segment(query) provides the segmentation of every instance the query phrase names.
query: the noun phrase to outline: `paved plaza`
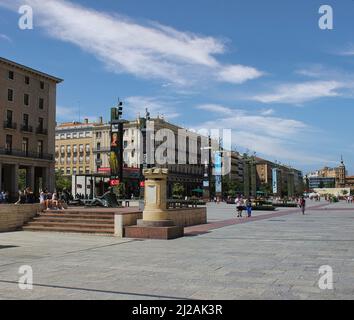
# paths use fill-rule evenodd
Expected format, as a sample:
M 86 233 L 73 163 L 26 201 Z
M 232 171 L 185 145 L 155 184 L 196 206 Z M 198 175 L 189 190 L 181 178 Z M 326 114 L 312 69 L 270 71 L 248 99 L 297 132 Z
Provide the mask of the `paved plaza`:
M 187 237 L 171 241 L 120 239 L 108 237 L 73 234 L 18 232 L 0 234 L 0 299 L 233 299 L 354 299 L 354 204 L 343 203 L 327 205 L 323 203 L 309 203 L 307 215 L 302 216 L 297 209 L 281 209 L 274 214 L 267 212 L 255 212 L 255 219 L 236 221 L 234 205 L 212 204 L 208 206 L 209 225 L 201 229 L 197 227 L 186 228 Z M 20 290 L 18 285 L 19 269 L 21 265 L 30 265 L 33 270 L 34 290 Z M 319 290 L 319 268 L 324 265 L 332 266 L 334 274 L 334 290 Z

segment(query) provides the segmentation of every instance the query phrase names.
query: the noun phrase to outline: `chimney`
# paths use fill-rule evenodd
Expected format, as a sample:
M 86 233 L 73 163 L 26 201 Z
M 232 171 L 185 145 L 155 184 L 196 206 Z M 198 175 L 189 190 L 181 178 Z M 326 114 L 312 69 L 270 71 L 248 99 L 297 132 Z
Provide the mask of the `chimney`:
M 84 121 L 85 124 L 88 124 L 89 122 L 88 118 L 85 118 Z
M 99 118 L 99 124 L 103 124 L 103 118 L 101 115 Z

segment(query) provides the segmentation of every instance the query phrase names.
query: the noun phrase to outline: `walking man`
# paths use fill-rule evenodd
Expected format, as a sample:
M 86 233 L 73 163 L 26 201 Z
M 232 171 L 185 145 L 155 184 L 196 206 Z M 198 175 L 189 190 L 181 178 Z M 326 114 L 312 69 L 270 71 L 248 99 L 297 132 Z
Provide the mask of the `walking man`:
M 302 197 L 300 201 L 300 207 L 302 211 L 302 214 L 305 215 L 306 203 L 306 201 L 304 197 Z

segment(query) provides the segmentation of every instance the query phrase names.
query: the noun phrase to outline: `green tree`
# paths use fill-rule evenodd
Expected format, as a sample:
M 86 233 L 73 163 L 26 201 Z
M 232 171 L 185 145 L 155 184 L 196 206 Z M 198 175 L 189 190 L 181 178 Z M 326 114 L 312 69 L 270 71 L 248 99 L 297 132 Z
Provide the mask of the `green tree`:
M 342 190 L 342 194 L 345 196 L 348 195 L 349 192 L 346 190 Z
M 173 186 L 172 192 L 173 194 L 173 198 L 182 199 L 182 198 L 184 194 L 185 190 L 182 184 L 178 183 L 175 183 Z
M 125 198 L 126 190 L 125 185 L 124 183 L 120 183 L 119 185 L 113 188 L 113 192 L 116 194 L 119 199 L 121 199 Z
M 71 192 L 72 186 L 72 182 L 71 177 L 67 177 L 62 174 L 61 171 L 56 171 L 55 174 L 55 182 L 56 190 L 59 191 L 66 189 L 70 192 Z

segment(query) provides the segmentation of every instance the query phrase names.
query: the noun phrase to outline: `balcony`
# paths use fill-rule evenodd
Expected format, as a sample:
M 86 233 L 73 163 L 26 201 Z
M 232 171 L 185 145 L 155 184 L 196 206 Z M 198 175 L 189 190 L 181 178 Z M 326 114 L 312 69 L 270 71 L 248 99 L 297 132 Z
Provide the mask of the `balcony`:
M 100 148 L 95 148 L 92 150 L 94 154 L 95 153 L 107 153 L 111 152 L 111 148 L 109 147 L 102 147 Z
M 37 127 L 36 130 L 36 134 L 47 135 L 48 135 L 48 130 L 41 127 Z
M 37 159 L 50 160 L 52 161 L 54 159 L 54 155 L 42 153 L 25 151 L 20 150 L 10 149 L 0 148 L 0 155 L 5 155 L 18 157 L 25 158 Z
M 11 129 L 16 130 L 17 128 L 17 124 L 11 121 L 7 120 L 5 120 L 4 123 L 4 129 Z
M 25 124 L 23 125 L 21 125 L 21 131 L 23 132 L 32 133 L 33 131 L 33 127 Z

